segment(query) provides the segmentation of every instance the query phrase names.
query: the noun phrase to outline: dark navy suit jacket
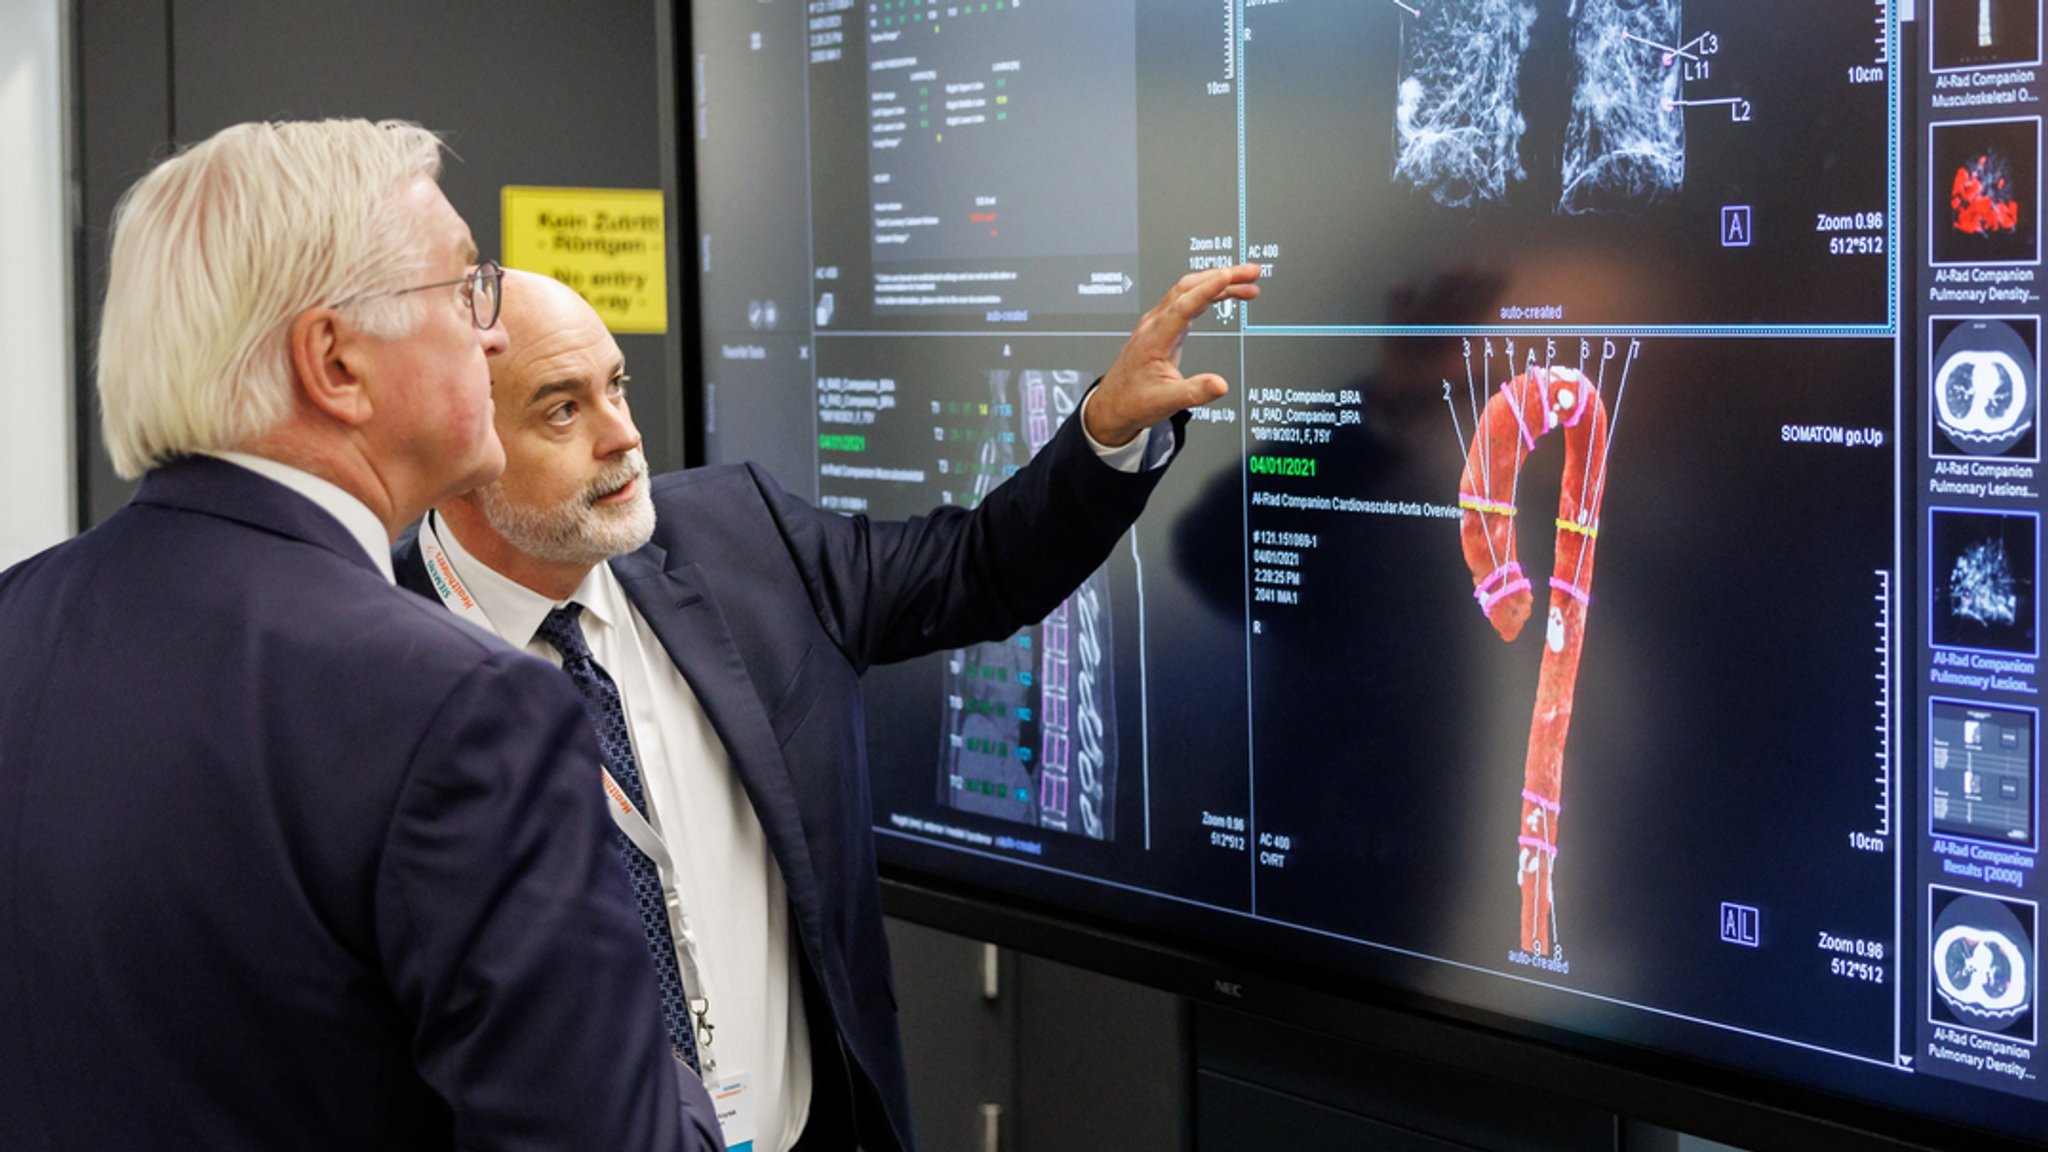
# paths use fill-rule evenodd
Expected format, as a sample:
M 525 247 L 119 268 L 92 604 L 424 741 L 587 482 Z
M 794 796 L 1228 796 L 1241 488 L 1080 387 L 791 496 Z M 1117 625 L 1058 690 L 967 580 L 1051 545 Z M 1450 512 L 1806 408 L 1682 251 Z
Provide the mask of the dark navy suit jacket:
M 817 1092 L 822 1101 L 848 1083 L 857 1136 L 866 1152 L 912 1148 L 914 1140 L 876 870 L 860 678 L 868 666 L 1005 636 L 1043 617 L 1100 565 L 1141 510 L 1162 471 L 1123 474 L 1100 462 L 1072 418 L 1032 461 L 970 512 L 948 507 L 906 522 L 882 522 L 821 511 L 787 493 L 756 465 L 710 467 L 663 475 L 653 485 L 658 527 L 649 546 L 611 561 L 613 570 L 704 706 L 754 807 L 789 892 L 813 1029 Z M 408 536 L 396 552 L 399 583 L 434 598 L 416 543 Z M 814 1104 L 811 1129 L 847 1121 Z M 1177 445 L 1185 418 L 1173 425 Z
M 386 584 L 354 538 L 332 517 L 289 489 L 224 461 L 194 457 L 150 472 L 133 501 L 100 527 L 0 574 L 0 1147 L 12 1152 L 70 1149 L 717 1149 L 708 1096 L 667 1054 L 637 915 L 595 791 L 596 746 L 576 696 L 559 673 Z

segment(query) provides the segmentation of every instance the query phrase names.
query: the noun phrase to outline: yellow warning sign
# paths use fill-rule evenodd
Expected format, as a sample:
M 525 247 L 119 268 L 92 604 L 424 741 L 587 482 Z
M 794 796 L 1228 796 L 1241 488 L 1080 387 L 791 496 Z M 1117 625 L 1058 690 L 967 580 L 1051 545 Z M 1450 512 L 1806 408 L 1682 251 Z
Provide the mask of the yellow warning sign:
M 613 333 L 661 334 L 667 331 L 666 256 L 664 209 L 661 190 L 507 186 L 502 191 L 503 229 L 502 261 L 506 266 L 553 276 L 582 294 Z

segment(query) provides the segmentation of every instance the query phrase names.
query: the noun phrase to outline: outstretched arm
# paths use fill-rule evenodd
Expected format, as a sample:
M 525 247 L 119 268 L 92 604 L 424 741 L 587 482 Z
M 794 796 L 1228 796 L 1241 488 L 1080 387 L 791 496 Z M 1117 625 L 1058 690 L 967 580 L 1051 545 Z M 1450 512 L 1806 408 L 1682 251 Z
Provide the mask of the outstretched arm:
M 948 506 L 909 521 L 879 522 L 819 513 L 757 473 L 755 478 L 810 588 L 821 618 L 858 669 L 979 640 L 998 638 L 1043 617 L 1100 565 L 1142 509 L 1160 472 L 1124 473 L 1104 463 L 1086 446 L 1079 423 L 1100 444 L 1115 448 L 1170 420 L 1177 439 L 1185 410 L 1227 395 L 1227 382 L 1212 373 L 1185 378 L 1178 366 L 1190 323 L 1216 301 L 1254 297 L 1259 266 L 1246 265 L 1185 276 L 1139 323 L 1117 358 L 1081 409 L 1021 471 L 993 490 L 973 511 Z

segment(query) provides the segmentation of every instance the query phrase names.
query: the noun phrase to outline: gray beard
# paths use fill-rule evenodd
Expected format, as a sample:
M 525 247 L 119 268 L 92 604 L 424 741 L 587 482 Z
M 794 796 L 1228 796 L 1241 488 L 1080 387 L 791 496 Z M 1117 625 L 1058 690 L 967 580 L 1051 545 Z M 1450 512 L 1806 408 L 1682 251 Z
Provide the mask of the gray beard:
M 502 538 L 521 553 L 552 563 L 592 566 L 645 546 L 655 526 L 655 512 L 647 485 L 644 455 L 637 449 L 571 500 L 550 508 L 535 508 L 517 504 L 506 498 L 501 481 L 478 489 L 479 503 L 487 523 Z M 633 499 L 623 506 L 599 508 L 592 503 L 599 495 L 620 488 L 631 477 L 644 481 Z

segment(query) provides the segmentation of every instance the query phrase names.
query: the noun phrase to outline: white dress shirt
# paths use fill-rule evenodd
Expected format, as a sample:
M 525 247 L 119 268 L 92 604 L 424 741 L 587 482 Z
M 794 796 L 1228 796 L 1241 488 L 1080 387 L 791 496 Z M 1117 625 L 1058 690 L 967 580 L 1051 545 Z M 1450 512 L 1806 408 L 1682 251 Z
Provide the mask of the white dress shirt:
M 362 546 L 388 583 L 395 583 L 391 557 L 391 539 L 385 527 L 363 502 L 337 485 L 303 470 L 262 457 L 242 452 L 220 451 L 205 454 L 255 472 L 304 496 L 336 519 Z

